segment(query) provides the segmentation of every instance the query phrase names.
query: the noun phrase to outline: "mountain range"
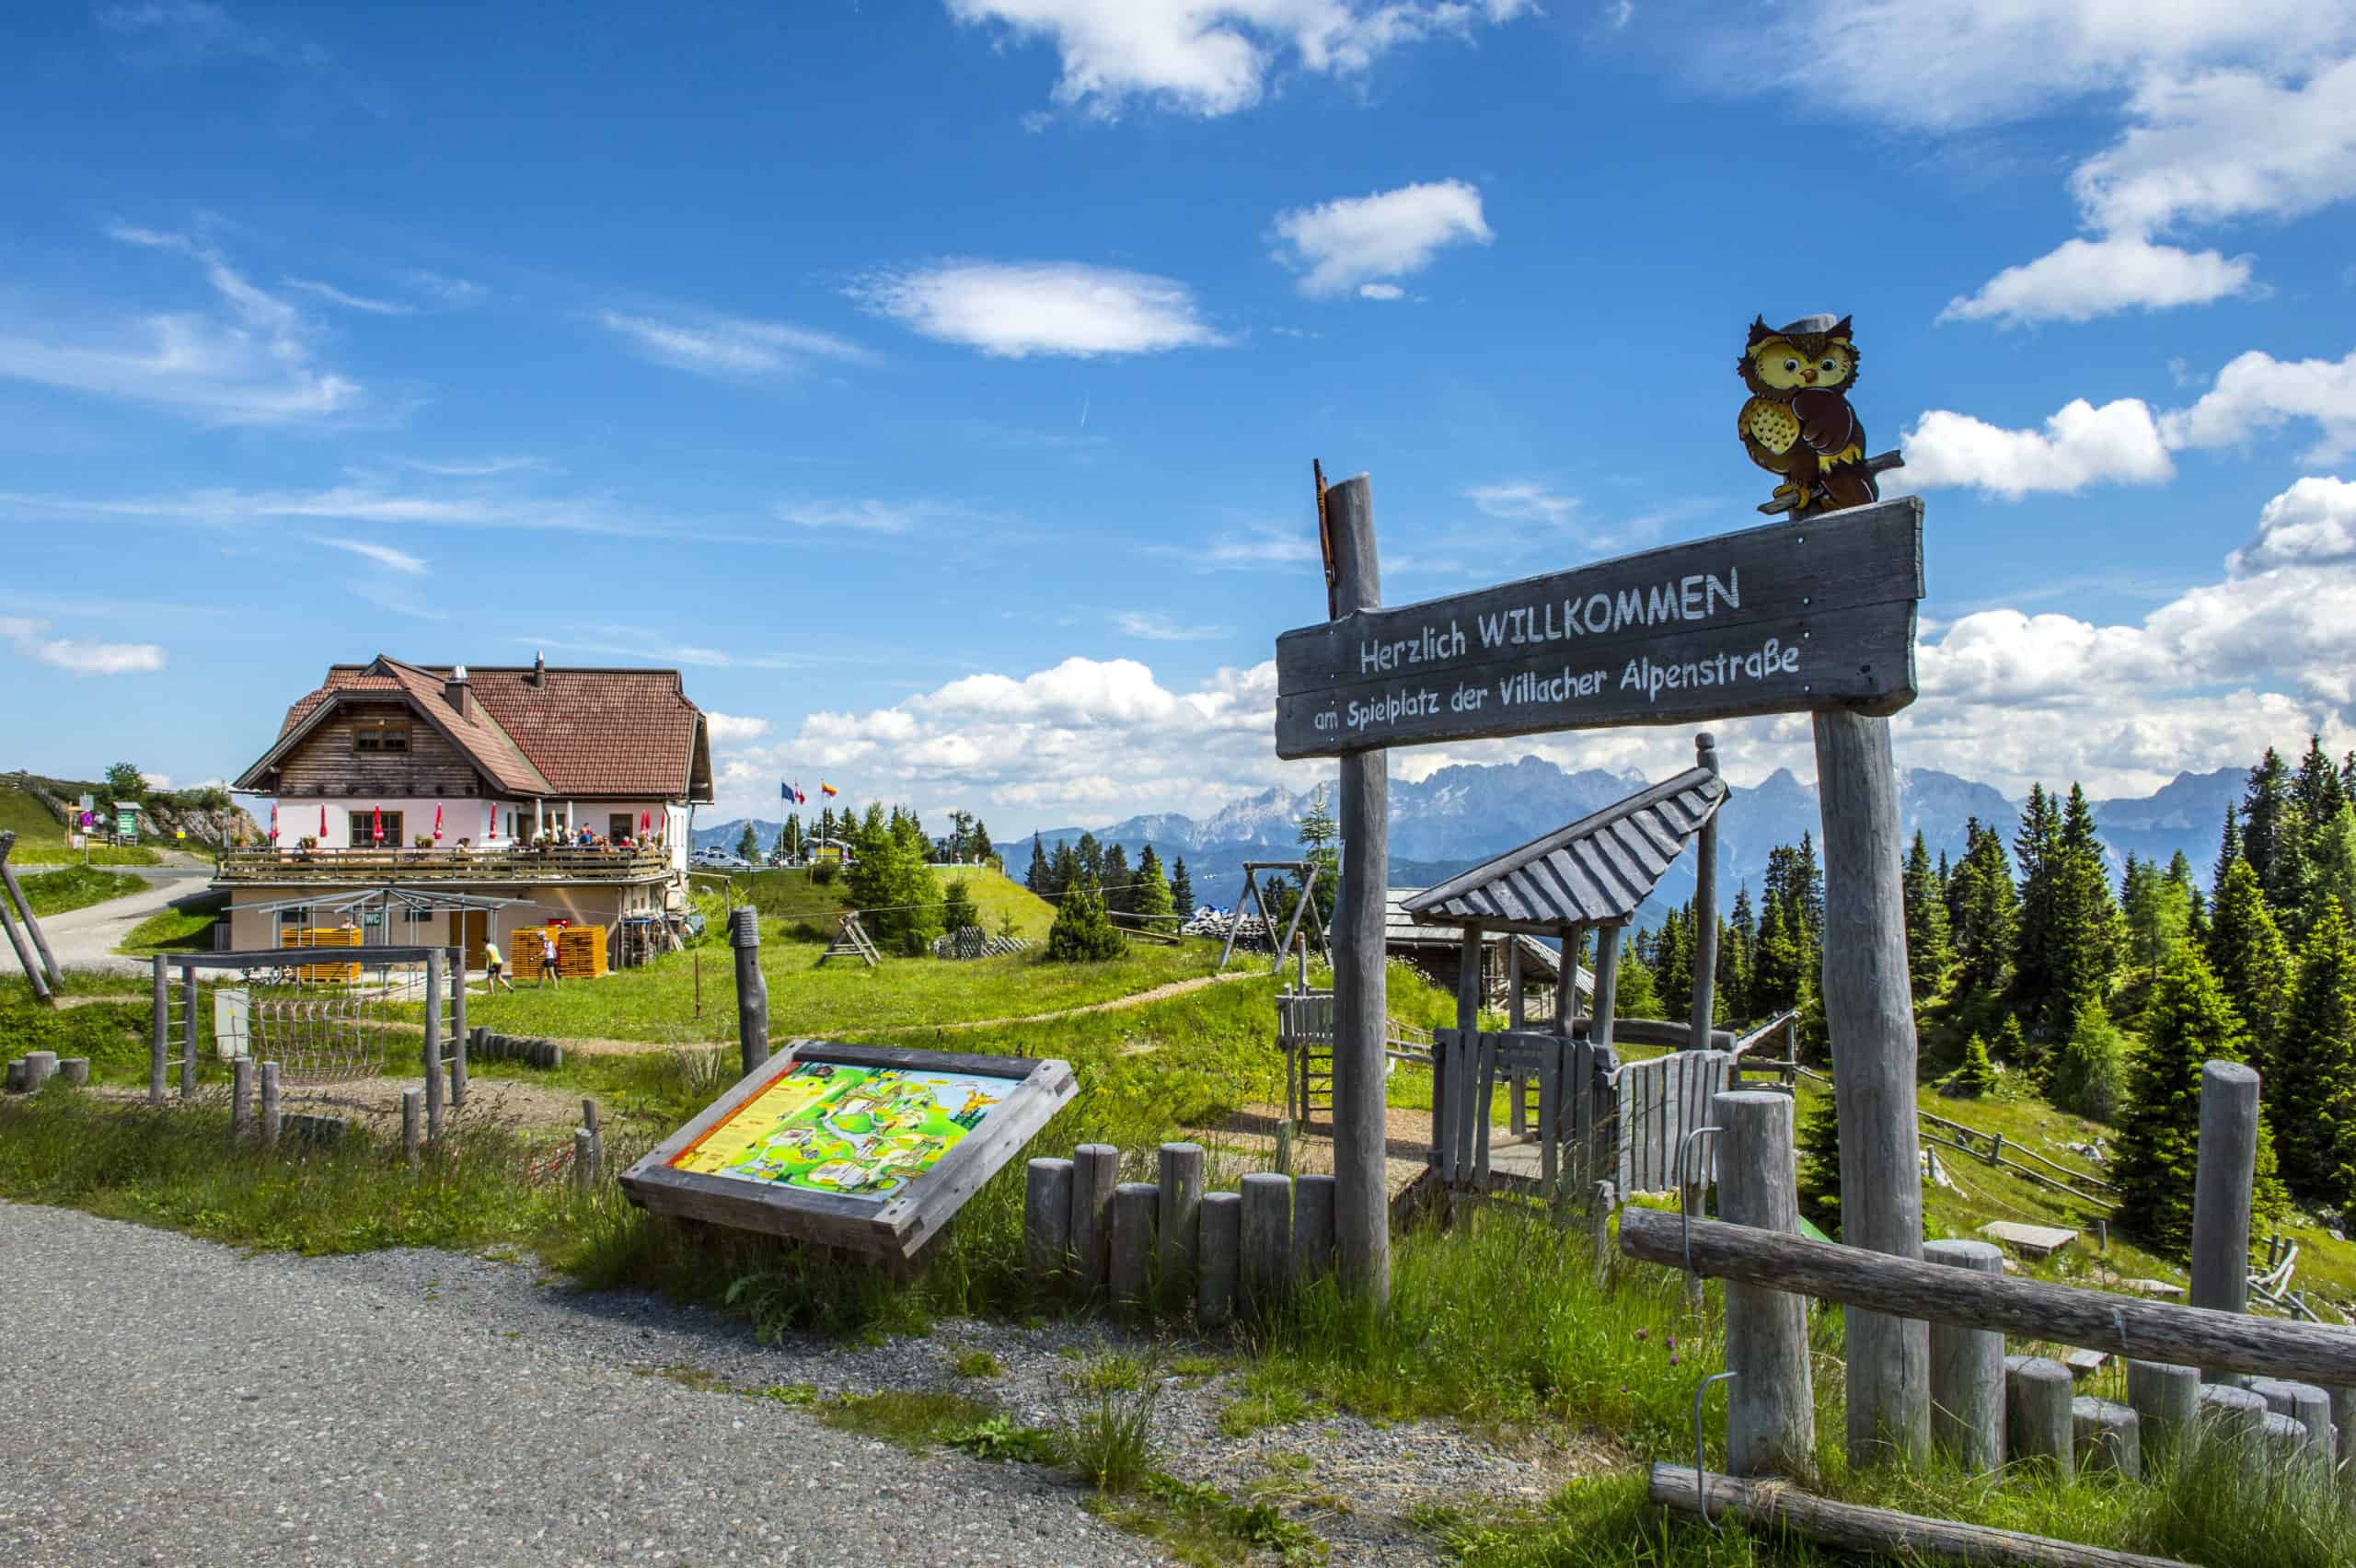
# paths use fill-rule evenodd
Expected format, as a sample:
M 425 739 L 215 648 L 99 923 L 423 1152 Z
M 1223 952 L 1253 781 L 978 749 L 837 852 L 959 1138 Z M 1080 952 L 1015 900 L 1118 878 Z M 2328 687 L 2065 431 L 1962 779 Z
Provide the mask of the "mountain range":
M 1569 770 L 1532 755 L 1513 763 L 1450 766 L 1414 783 L 1394 779 L 1391 785 L 1390 882 L 1393 887 L 1426 886 L 1617 801 L 1652 782 L 1638 775 L 1597 769 Z M 1048 853 L 1089 830 L 1103 845 L 1122 844 L 1133 860 L 1149 842 L 1164 861 L 1185 858 L 1197 901 L 1231 906 L 1242 888 L 1243 860 L 1290 858 L 1297 850 L 1297 824 L 1311 796 L 1273 787 L 1234 801 L 1202 819 L 1173 813 L 1147 813 L 1091 830 L 1074 826 L 1042 829 L 1038 836 Z M 2183 773 L 2151 795 L 2092 801 L 2093 814 L 2116 874 L 2129 855 L 2165 861 L 2182 849 L 2205 884 L 2227 805 L 2240 800 L 2246 774 L 2228 767 L 2207 774 Z M 1782 768 L 1753 786 L 1734 790 L 1720 817 L 1721 908 L 1728 907 L 1738 887 L 1761 888 L 1769 850 L 1821 830 L 1816 789 Z M 2021 803 L 1986 784 L 1930 768 L 1902 771 L 1900 802 L 1904 833 L 1923 832 L 1934 855 L 1961 858 L 1969 817 L 1997 825 L 2008 841 L 2017 827 Z M 1690 856 L 1673 867 L 1646 909 L 1646 923 L 1692 896 L 1693 871 Z M 743 832 L 743 819 L 696 830 L 695 844 L 733 844 Z M 1029 861 L 1029 838 L 998 843 L 1011 874 L 1020 879 Z M 763 843 L 774 842 L 779 824 L 756 821 Z

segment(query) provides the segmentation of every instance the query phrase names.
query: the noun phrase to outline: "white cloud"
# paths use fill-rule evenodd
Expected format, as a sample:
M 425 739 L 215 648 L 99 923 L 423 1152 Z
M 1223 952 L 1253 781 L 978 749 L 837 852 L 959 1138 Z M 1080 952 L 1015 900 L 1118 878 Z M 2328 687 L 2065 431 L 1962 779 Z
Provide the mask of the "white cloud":
M 407 466 L 417 470 L 441 477 L 464 478 L 484 478 L 519 471 L 556 471 L 556 465 L 547 459 L 535 456 L 497 456 L 479 459 L 435 461 L 422 459 L 408 459 Z
M 1488 244 L 1495 236 L 1484 220 L 1480 190 L 1465 181 L 1452 179 L 1410 185 L 1362 197 L 1337 199 L 1316 206 L 1277 213 L 1273 231 L 1283 243 L 1276 259 L 1303 274 L 1299 286 L 1305 294 L 1322 296 L 1348 291 L 1372 280 L 1393 278 L 1422 271 L 1444 245 L 1466 241 Z M 1369 298 L 1396 298 L 1397 292 L 1368 294 Z
M 1191 291 L 1182 282 L 1152 275 L 1074 262 L 1009 263 L 953 259 L 925 269 L 872 276 L 851 291 L 868 307 L 929 338 L 975 348 L 993 356 L 1017 358 L 1038 354 L 1086 357 L 1164 352 L 1179 348 L 1224 346 L 1231 340 L 1201 320 Z
M 410 271 L 409 278 L 413 286 L 431 296 L 445 308 L 466 308 L 481 303 L 489 294 L 489 289 L 479 282 L 422 270 Z
M 375 541 L 313 536 L 312 542 L 364 558 L 389 570 L 407 575 L 424 575 L 428 569 L 425 561 L 413 554 Z
M 716 744 L 732 744 L 757 739 L 768 732 L 771 726 L 768 719 L 732 715 L 708 709 L 704 716 L 710 738 Z
M 1604 14 L 1609 25 L 1615 29 L 1626 29 L 1632 19 L 1634 10 L 1633 0 L 1616 0 L 1605 7 Z
M 2297 86 L 2244 68 L 2157 75 L 2143 80 L 2128 102 L 2133 122 L 2114 146 L 2081 164 L 2071 184 L 2091 225 L 2109 232 L 2139 236 L 2189 224 L 2214 224 L 2249 216 L 2296 217 L 2356 194 L 2356 55 L 2317 69 Z
M 313 325 L 294 306 L 251 283 L 217 250 L 181 235 L 113 224 L 107 233 L 121 243 L 182 255 L 195 262 L 219 303 L 215 311 L 166 311 L 65 329 L 52 307 L 0 318 L 0 376 L 89 395 L 155 404 L 222 424 L 270 425 L 318 420 L 353 409 L 363 390 L 354 383 L 315 363 Z
M 246 26 L 222 6 L 201 0 L 144 0 L 97 6 L 92 15 L 97 24 L 144 60 L 192 65 L 225 55 L 263 60 L 283 67 L 315 70 L 326 66 L 332 57 L 319 45 L 290 43 Z
M 2253 267 L 2249 257 L 2226 258 L 2214 249 L 2196 253 L 2135 237 L 2073 238 L 2035 261 L 2004 269 L 1973 294 L 1952 299 L 1938 319 L 1994 320 L 2006 327 L 2049 320 L 2081 322 L 2131 308 L 2155 310 L 2204 303 L 2249 291 Z
M 1124 632 L 1139 639 L 1161 641 L 1188 641 L 1215 640 L 1230 635 L 1230 628 L 1212 624 L 1184 624 L 1161 612 L 1126 610 L 1114 613 L 1113 621 Z
M 833 334 L 789 324 L 722 317 L 685 323 L 609 310 L 600 311 L 598 320 L 645 356 L 670 366 L 699 374 L 728 376 L 758 376 L 802 370 L 819 360 L 870 363 L 874 357 L 862 347 Z
M 1279 63 L 1292 62 L 1304 71 L 1339 75 L 1361 72 L 1392 50 L 1438 36 L 1469 37 L 1479 24 L 1499 25 L 1537 10 L 1533 0 L 946 0 L 951 16 L 966 25 L 997 25 L 1016 40 L 1045 40 L 1058 51 L 1062 73 L 1053 96 L 1058 104 L 1109 120 L 1133 98 L 1205 118 L 1230 113 L 1257 103 Z
M 2073 493 L 2094 482 L 2156 484 L 2173 478 L 2174 467 L 2147 404 L 2127 398 L 2096 408 L 2079 398 L 2048 419 L 2042 431 L 2003 429 L 1968 415 L 1938 409 L 1926 412 L 1902 440 L 1907 483 L 1923 489 L 1969 485 L 2012 499 L 2034 490 Z
M 46 635 L 52 628 L 46 621 L 18 617 L 0 617 L 0 635 L 21 655 L 78 675 L 159 672 L 166 664 L 166 651 L 155 644 L 87 641 L 69 639 L 52 639 Z
M 2279 567 L 2334 563 L 2356 563 L 2356 485 L 2333 477 L 2307 477 L 2300 479 L 2264 507 L 2252 541 L 2227 558 L 2229 571 L 2235 575 L 2266 571 Z
M 897 534 L 940 509 L 930 503 L 894 503 L 872 499 L 846 502 L 797 502 L 778 503 L 774 512 L 779 520 L 803 527 L 889 534 Z
M 406 315 L 413 313 L 414 306 L 402 303 L 351 294 L 332 285 L 320 282 L 287 276 L 281 280 L 284 285 L 309 293 L 344 307 L 379 315 Z
M 1541 522 L 1558 526 L 1566 523 L 1579 509 L 1577 499 L 1525 480 L 1472 487 L 1464 492 L 1477 509 L 1488 515 L 1509 521 Z
M 1242 530 L 1220 530 L 1185 543 L 1167 543 L 1148 547 L 1153 553 L 1181 559 L 1199 570 L 1252 570 L 1268 566 L 1320 562 L 1321 554 L 1313 531 L 1256 525 Z
M 1357 291 L 1359 297 L 1374 301 L 1395 301 L 1404 297 L 1405 291 L 1402 286 L 1391 283 L 1368 282 L 1360 285 Z
M 2316 359 L 2284 363 L 2255 350 L 2237 356 L 2221 370 L 2212 387 L 2189 408 L 2162 416 L 2159 429 L 2171 446 L 2206 448 L 2237 444 L 2258 432 L 2276 429 L 2293 420 L 2308 420 L 2319 426 L 2320 439 L 2301 456 L 2304 462 L 2330 462 L 2356 450 L 2356 351 L 2338 362 Z

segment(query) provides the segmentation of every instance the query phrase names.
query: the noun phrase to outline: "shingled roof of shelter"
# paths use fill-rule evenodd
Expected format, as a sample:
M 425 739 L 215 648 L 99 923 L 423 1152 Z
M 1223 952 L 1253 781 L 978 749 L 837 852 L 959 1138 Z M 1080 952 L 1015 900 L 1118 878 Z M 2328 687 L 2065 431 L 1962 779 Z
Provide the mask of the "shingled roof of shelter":
M 1684 847 L 1726 801 L 1728 787 L 1709 768 L 1696 767 L 1414 895 L 1403 905 L 1408 917 L 1421 923 L 1476 922 L 1484 926 L 1525 932 L 1556 933 L 1568 925 L 1627 924 Z
M 249 779 L 263 771 L 324 707 L 353 697 L 403 696 L 474 762 L 498 788 L 516 795 L 602 798 L 678 798 L 693 791 L 704 716 L 685 694 L 681 674 L 674 669 L 630 669 L 549 666 L 468 666 L 468 684 L 474 699 L 462 713 L 445 692 L 456 667 L 416 665 L 381 656 L 366 664 L 332 665 L 323 685 L 291 705 L 273 752 L 248 772 Z

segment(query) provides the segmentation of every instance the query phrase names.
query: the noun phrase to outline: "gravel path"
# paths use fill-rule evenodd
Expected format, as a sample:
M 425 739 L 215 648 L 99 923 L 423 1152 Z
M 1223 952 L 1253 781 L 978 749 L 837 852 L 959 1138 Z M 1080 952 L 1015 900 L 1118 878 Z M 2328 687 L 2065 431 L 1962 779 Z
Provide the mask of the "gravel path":
M 538 1291 L 522 1268 L 434 1253 L 389 1253 L 323 1262 L 237 1252 L 179 1236 L 57 1210 L 0 1205 L 0 1413 L 10 1461 L 0 1469 L 0 1561 L 16 1565 L 320 1563 L 536 1563 L 756 1561 L 811 1565 L 1008 1563 L 1133 1565 L 1162 1559 L 1080 1510 L 1072 1489 L 1039 1470 L 941 1456 L 920 1458 L 818 1424 L 807 1412 L 635 1374 L 676 1357 L 653 1326 L 673 1316 L 656 1305 Z
M 920 1456 L 822 1425 L 806 1410 L 729 1392 L 805 1383 L 827 1394 L 948 1388 L 1000 1407 L 1024 1424 L 1055 1425 L 1075 1406 L 1074 1374 L 1114 1352 L 1156 1368 L 1158 1463 L 1183 1479 L 1265 1494 L 1330 1543 L 1333 1563 L 1434 1565 L 1444 1555 L 1403 1517 L 1416 1504 L 1489 1497 L 1532 1505 L 1600 1458 L 1543 1442 L 1507 1447 L 1439 1423 L 1381 1424 L 1326 1412 L 1233 1437 L 1218 1426 L 1241 1378 L 1186 1343 L 1159 1345 L 1093 1322 L 944 1323 L 932 1336 L 871 1346 L 803 1337 L 762 1346 L 740 1322 L 644 1296 L 581 1293 L 545 1283 L 525 1264 L 419 1250 L 318 1260 L 256 1254 L 64 1211 L 0 1205 L 1 1417 L 12 1464 L 0 1465 L 0 1562 L 37 1568 L 70 1563 L 768 1562 L 805 1565 L 961 1562 L 1118 1565 L 1163 1562 L 1149 1546 L 1083 1513 L 1081 1493 L 1057 1471 L 939 1453 Z M 995 1376 L 961 1377 L 951 1363 L 977 1348 L 996 1358 Z

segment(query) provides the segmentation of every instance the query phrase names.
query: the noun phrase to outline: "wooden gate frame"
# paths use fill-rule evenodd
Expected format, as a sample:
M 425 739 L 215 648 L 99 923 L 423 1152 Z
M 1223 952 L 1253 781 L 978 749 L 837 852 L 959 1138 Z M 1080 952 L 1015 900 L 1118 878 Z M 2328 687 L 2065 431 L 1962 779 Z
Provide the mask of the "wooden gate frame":
M 1243 909 L 1243 895 L 1250 896 L 1265 928 L 1274 928 L 1256 875 L 1261 870 L 1291 870 L 1301 882 L 1300 896 L 1282 941 L 1275 943 L 1272 973 L 1280 973 L 1306 912 L 1317 935 L 1318 951 L 1331 957 L 1331 941 L 1322 919 L 1315 908 L 1313 894 L 1319 865 L 1311 860 L 1242 861 L 1246 882 L 1228 928 L 1218 968 L 1223 972 L 1230 959 Z

